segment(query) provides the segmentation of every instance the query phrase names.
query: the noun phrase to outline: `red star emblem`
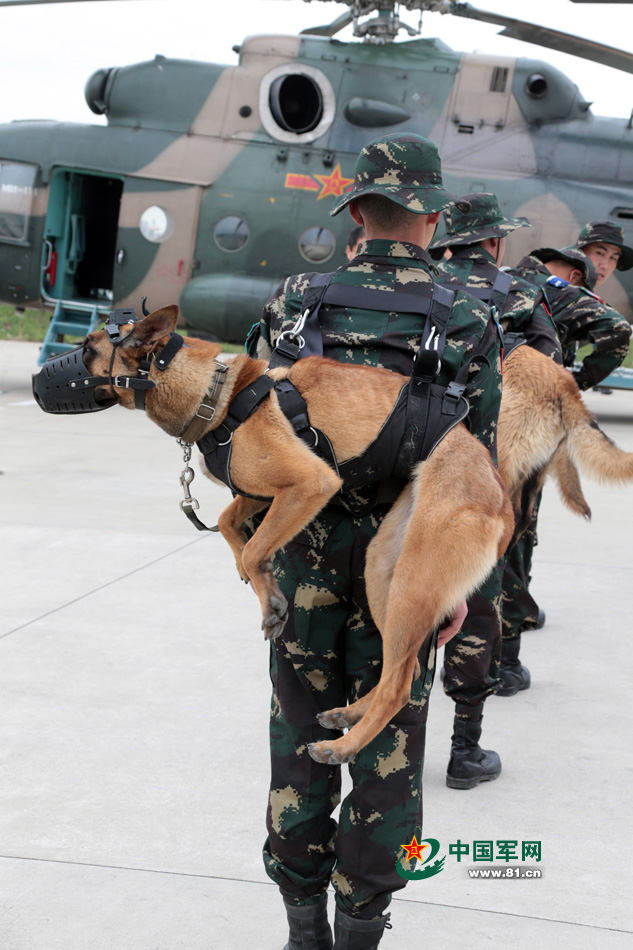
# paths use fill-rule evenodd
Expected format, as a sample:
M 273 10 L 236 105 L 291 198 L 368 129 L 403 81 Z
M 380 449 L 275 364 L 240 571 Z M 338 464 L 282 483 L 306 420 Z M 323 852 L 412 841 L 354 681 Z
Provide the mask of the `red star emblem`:
M 337 164 L 331 175 L 327 176 L 319 175 L 313 175 L 321 184 L 322 188 L 316 200 L 320 200 L 329 195 L 337 197 L 343 194 L 353 183 L 354 179 L 348 179 L 341 176 L 340 164 Z
M 407 853 L 407 857 L 405 860 L 410 861 L 412 858 L 416 858 L 422 862 L 423 860 L 421 852 L 424 849 L 429 847 L 429 845 L 423 844 L 418 844 L 417 840 L 414 834 L 410 845 L 400 845 Z

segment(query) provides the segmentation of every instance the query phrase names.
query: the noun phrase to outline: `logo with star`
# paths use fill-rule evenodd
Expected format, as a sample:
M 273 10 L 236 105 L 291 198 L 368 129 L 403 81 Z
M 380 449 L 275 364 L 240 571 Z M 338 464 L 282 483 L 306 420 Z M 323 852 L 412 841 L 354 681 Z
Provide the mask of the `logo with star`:
M 341 174 L 340 164 L 338 164 L 329 176 L 319 175 L 313 175 L 321 184 L 321 190 L 316 200 L 320 200 L 330 195 L 337 197 L 341 196 L 353 183 L 354 179 L 343 178 Z
M 421 862 L 423 862 L 422 852 L 424 849 L 429 847 L 429 845 L 420 843 L 418 844 L 416 836 L 414 834 L 409 845 L 402 844 L 401 847 L 407 852 L 407 856 L 405 860 L 409 861 L 416 858 Z

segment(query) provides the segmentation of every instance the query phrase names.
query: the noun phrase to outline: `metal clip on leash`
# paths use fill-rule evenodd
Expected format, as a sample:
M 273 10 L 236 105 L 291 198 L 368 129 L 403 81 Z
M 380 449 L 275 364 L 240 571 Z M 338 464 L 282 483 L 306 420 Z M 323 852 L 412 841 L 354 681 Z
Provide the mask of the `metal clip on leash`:
M 183 458 L 185 466 L 180 476 L 180 480 L 184 493 L 184 499 L 180 503 L 180 508 L 199 531 L 206 531 L 219 532 L 218 525 L 209 528 L 199 519 L 195 513 L 199 508 L 199 503 L 196 498 L 192 497 L 189 487 L 195 476 L 195 472 L 189 465 L 192 453 L 192 444 L 183 442 L 180 438 L 177 443 L 183 448 Z

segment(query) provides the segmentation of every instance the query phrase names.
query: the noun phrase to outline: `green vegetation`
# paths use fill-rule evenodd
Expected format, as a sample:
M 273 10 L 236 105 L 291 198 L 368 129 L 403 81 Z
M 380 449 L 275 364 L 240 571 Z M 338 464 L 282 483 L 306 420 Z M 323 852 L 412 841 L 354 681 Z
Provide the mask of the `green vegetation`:
M 17 340 L 37 342 L 42 342 L 50 320 L 51 312 L 46 310 L 29 309 L 21 316 L 17 315 L 13 306 L 4 305 L 0 307 L 0 340 Z M 243 345 L 223 344 L 223 352 L 238 353 L 244 352 Z M 633 341 L 628 354 L 622 366 L 633 369 Z M 578 358 L 581 359 L 591 350 L 589 345 L 578 350 Z
M 32 309 L 26 310 L 23 315 L 17 315 L 13 305 L 1 305 L 0 310 L 0 340 L 16 340 L 36 342 L 42 342 L 50 320 L 51 312 L 42 310 Z
M 10 305 L 0 305 L 0 340 L 16 340 L 30 342 L 42 342 L 51 319 L 52 311 L 35 309 L 28 309 L 21 315 L 16 314 L 15 308 Z M 243 353 L 245 348 L 241 345 L 228 344 L 223 344 L 223 351 L 230 353 Z M 179 330 L 184 336 L 185 330 Z

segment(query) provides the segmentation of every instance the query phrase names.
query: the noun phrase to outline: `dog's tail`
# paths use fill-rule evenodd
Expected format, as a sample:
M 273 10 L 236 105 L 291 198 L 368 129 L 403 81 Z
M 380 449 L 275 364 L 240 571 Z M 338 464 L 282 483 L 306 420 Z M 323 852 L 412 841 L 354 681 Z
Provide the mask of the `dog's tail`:
M 575 513 L 583 517 L 587 520 L 591 520 L 591 510 L 582 490 L 578 469 L 570 457 L 568 441 L 566 437 L 558 447 L 547 468 L 546 473 L 552 476 L 557 484 L 562 501 Z
M 583 402 L 580 392 L 575 393 L 561 402 L 561 409 L 566 435 L 557 452 L 555 458 L 563 452 L 567 455 L 567 462 L 563 463 L 559 457 L 556 468 L 560 487 L 560 473 L 566 469 L 568 476 L 574 466 L 582 474 L 601 483 L 614 484 L 624 484 L 633 481 L 633 453 L 623 451 L 601 430 L 595 418 Z M 570 485 L 574 482 L 572 474 Z

